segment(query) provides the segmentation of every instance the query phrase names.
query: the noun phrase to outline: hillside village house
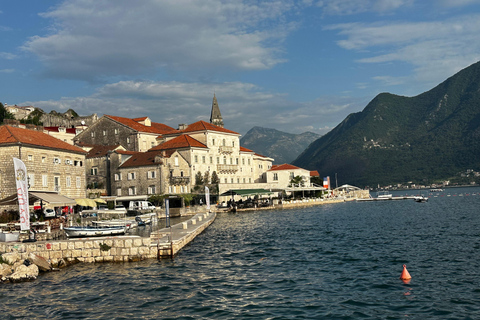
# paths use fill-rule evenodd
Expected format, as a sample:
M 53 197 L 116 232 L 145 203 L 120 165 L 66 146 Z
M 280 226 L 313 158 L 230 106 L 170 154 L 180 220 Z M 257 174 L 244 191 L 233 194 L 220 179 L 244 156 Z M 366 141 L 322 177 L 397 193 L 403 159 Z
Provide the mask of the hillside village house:
M 13 157 L 19 158 L 25 163 L 27 171 L 30 192 L 36 192 L 40 194 L 58 194 L 72 199 L 85 197 L 85 158 L 86 152 L 80 148 L 64 142 L 42 132 L 4 125 L 0 127 L 0 199 L 16 194 L 16 187 L 14 173 Z M 57 197 L 56 205 L 67 205 L 59 201 L 64 197 Z

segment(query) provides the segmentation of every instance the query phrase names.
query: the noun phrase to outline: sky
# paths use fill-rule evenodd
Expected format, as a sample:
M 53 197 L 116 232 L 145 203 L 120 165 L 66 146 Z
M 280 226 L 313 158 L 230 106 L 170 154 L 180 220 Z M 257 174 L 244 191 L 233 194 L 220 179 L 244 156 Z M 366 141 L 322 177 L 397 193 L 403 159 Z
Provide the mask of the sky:
M 291 133 L 313 132 L 324 135 L 351 113 L 360 112 L 378 94 L 384 92 L 407 96 L 414 96 L 429 90 L 459 71 L 480 60 L 480 0 L 276 0 L 268 1 L 242 0 L 69 0 L 65 1 L 5 0 L 0 3 L 0 102 L 11 105 L 39 107 L 48 113 L 52 110 L 63 112 L 71 108 L 81 115 L 104 114 L 133 118 L 147 116 L 152 120 L 177 128 L 179 124 L 202 120 L 209 121 L 213 95 L 217 98 L 226 127 L 243 135 L 255 125 Z

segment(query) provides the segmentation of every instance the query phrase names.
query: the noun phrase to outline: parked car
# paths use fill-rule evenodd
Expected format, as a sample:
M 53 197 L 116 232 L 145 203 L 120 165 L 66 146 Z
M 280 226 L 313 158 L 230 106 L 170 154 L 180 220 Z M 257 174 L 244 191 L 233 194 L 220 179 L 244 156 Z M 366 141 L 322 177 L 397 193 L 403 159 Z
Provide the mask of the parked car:
M 129 204 L 129 209 L 132 210 L 155 210 L 156 208 L 151 202 L 145 201 L 130 201 Z
M 46 209 L 45 208 L 44 213 L 45 218 L 54 218 L 56 217 L 56 213 L 54 209 Z
M 126 208 L 122 205 L 116 205 L 114 209 L 114 210 L 121 211 L 126 211 Z

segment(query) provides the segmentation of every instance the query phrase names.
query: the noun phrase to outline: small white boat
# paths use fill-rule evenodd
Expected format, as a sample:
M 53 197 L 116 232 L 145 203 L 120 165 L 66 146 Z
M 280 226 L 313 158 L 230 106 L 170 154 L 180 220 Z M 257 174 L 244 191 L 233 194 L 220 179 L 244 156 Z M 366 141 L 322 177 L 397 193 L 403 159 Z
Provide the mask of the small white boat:
M 426 202 L 428 201 L 428 197 L 422 196 L 415 196 L 414 199 L 414 201 L 419 202 Z
M 64 228 L 67 237 L 71 238 L 72 237 L 91 237 L 108 236 L 125 234 L 126 230 L 126 226 L 105 227 L 83 226 L 73 226 Z
M 108 220 L 92 221 L 92 224 L 96 227 L 127 227 L 127 230 L 137 227 L 137 222 L 133 220 L 118 219 L 114 219 L 112 220 Z

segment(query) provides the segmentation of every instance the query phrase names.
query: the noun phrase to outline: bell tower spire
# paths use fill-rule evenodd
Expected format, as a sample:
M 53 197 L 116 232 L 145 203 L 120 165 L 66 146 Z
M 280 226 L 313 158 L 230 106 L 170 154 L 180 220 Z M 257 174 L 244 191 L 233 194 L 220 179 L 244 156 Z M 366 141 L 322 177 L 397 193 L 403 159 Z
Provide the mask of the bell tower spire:
M 217 100 L 214 92 L 214 95 L 212 105 L 211 115 L 210 119 L 210 123 L 218 126 L 223 128 L 224 126 L 223 119 L 221 115 Z

